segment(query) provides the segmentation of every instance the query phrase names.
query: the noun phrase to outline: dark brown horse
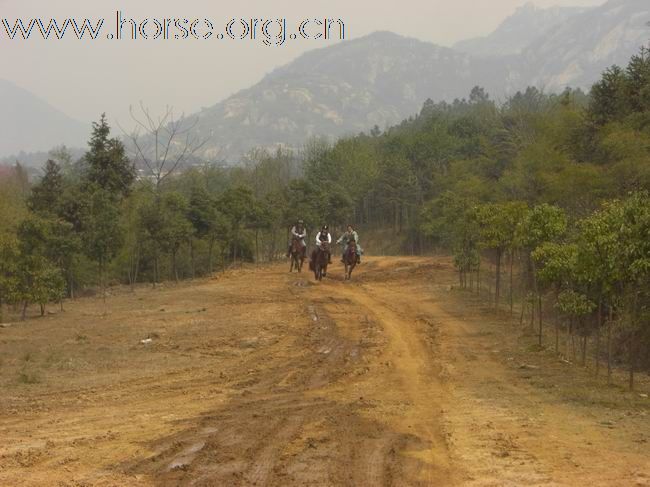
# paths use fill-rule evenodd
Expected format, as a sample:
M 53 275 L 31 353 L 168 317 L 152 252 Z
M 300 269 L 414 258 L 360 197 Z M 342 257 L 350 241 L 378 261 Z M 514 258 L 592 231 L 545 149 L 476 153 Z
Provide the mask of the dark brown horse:
M 310 268 L 314 273 L 316 280 L 320 281 L 324 277 L 326 277 L 328 264 L 330 257 L 330 248 L 328 242 L 322 242 L 320 248 L 315 249 L 312 253 L 310 264 Z
M 292 239 L 291 249 L 290 253 L 291 258 L 291 262 L 290 273 L 295 269 L 300 273 L 302 269 L 303 264 L 306 257 L 305 253 L 305 249 L 300 240 L 296 239 Z
M 358 261 L 357 252 L 356 254 L 357 249 L 355 240 L 351 239 L 348 243 L 343 255 L 343 262 L 345 266 L 345 280 L 350 280 L 353 269 L 356 267 Z

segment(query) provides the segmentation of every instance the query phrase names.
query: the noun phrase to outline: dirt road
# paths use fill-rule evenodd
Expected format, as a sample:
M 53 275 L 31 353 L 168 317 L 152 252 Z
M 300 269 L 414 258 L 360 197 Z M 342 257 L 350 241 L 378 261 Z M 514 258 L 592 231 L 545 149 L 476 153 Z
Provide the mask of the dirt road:
M 377 258 L 364 263 L 350 282 L 343 282 L 337 265 L 323 283 L 314 283 L 308 274 L 288 274 L 284 265 L 237 271 L 213 279 L 155 289 L 115 290 L 104 317 L 101 300 L 83 299 L 67 305 L 65 311 L 0 329 L 0 409 L 0 485 L 109 486 L 117 485 L 182 486 L 518 486 L 523 485 L 650 486 L 650 404 L 645 394 L 594 386 L 588 372 L 560 362 L 549 353 L 529 353 L 523 336 L 506 317 L 496 316 L 474 299 L 452 289 L 456 277 L 447 259 Z

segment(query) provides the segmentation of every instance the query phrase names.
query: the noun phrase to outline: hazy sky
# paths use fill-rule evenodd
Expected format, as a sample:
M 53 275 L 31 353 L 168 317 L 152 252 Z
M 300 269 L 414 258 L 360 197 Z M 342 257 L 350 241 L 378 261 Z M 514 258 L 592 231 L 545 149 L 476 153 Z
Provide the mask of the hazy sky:
M 66 113 L 83 121 L 95 120 L 102 111 L 108 112 L 110 118 L 128 126 L 128 106 L 142 101 L 156 110 L 168 104 L 188 113 L 216 103 L 231 94 L 255 83 L 274 68 L 290 61 L 306 50 L 334 44 L 330 41 L 300 40 L 289 42 L 282 47 L 265 47 L 260 41 L 178 40 L 137 40 L 108 41 L 105 37 L 98 41 L 50 40 L 9 41 L 0 25 L 0 76 L 36 94 Z M 33 17 L 64 19 L 68 17 L 106 18 L 104 33 L 113 30 L 117 9 L 133 19 L 156 18 L 210 18 L 218 31 L 231 18 L 270 18 L 285 17 L 296 24 L 303 18 L 341 18 L 345 21 L 347 38 L 352 39 L 379 30 L 387 30 L 443 45 L 450 45 L 461 39 L 487 34 L 526 0 L 402 0 L 389 2 L 378 0 L 185 0 L 139 0 L 135 2 L 116 2 L 108 0 L 0 0 L 0 19 L 5 18 L 12 23 L 18 17 L 28 20 Z M 605 0 L 535 0 L 536 6 L 601 5 Z

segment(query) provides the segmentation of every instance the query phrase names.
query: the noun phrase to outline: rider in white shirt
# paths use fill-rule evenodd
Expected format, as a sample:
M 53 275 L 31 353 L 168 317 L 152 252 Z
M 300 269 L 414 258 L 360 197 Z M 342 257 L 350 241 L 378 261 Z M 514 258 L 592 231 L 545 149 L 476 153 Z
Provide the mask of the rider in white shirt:
M 290 239 L 287 255 L 288 258 L 291 253 L 292 241 L 293 239 L 297 240 L 301 243 L 302 247 L 302 256 L 305 257 L 307 245 L 305 240 L 307 236 L 307 232 L 305 228 L 303 220 L 298 220 L 291 230 L 291 241 Z

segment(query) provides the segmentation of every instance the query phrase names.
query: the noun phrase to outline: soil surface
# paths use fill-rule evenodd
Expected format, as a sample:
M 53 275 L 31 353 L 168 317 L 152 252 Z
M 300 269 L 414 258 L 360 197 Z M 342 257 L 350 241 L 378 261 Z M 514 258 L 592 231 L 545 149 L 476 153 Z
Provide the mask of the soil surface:
M 594 371 L 559 360 L 551 351 L 529 348 L 534 341 L 508 313 L 497 314 L 476 296 L 453 289 L 457 278 L 447 258 L 384 258 L 365 259 L 346 283 L 341 264 L 333 265 L 327 278 L 318 284 L 308 272 L 288 274 L 288 264 L 232 271 L 211 279 L 154 288 L 114 289 L 104 305 L 101 299 L 87 298 L 65 304 L 65 310 L 0 327 L 0 485 L 5 486 L 432 486 L 650 486 L 650 403 L 646 378 L 642 378 L 635 393 L 594 378 Z

